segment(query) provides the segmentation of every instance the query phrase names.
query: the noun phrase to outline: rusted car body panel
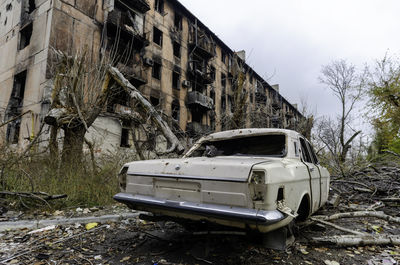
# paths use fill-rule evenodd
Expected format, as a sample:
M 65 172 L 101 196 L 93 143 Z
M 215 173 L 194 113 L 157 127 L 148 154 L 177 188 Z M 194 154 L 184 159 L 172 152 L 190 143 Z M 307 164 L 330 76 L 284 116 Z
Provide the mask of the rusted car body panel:
M 314 212 L 326 202 L 329 189 L 329 172 L 319 165 L 307 140 L 295 131 L 276 129 L 242 129 L 215 133 L 202 138 L 181 159 L 163 159 L 128 163 L 121 169 L 120 176 L 121 193 L 115 194 L 114 199 L 132 208 L 153 213 L 154 215 L 199 221 L 204 220 L 224 225 L 242 228 L 248 228 L 266 232 L 285 226 L 299 213 L 308 215 Z

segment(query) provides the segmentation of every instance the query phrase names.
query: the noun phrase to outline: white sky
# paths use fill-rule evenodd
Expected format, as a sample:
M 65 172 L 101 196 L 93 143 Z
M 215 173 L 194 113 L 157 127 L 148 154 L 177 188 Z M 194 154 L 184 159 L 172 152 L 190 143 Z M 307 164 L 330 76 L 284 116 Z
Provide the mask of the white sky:
M 228 45 L 234 51 L 246 50 L 247 63 L 265 78 L 273 76 L 268 82 L 272 85 L 278 83 L 280 87 L 281 94 L 292 103 L 300 103 L 300 97 L 306 97 L 309 105 L 316 110 L 317 116 L 326 115 L 334 116 L 339 108 L 338 100 L 332 95 L 331 91 L 318 82 L 318 78 L 322 65 L 329 64 L 332 60 L 345 59 L 361 69 L 365 63 L 372 63 L 376 59 L 382 58 L 388 50 L 390 54 L 399 54 L 400 48 L 400 0 L 259 0 L 179 0 L 184 5 Z

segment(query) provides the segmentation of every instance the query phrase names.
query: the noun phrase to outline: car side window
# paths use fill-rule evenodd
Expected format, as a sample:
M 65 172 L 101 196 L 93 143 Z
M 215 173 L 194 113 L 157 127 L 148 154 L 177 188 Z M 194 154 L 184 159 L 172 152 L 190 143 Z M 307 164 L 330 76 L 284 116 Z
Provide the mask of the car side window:
M 298 157 L 299 155 L 298 142 L 296 141 L 292 142 L 294 143 L 295 156 Z
M 314 159 L 314 164 L 318 164 L 319 162 L 317 157 L 312 146 L 309 142 L 306 142 L 306 143 L 309 148 L 309 150 L 311 154 L 313 161 Z
M 309 153 L 306 142 L 305 141 L 303 138 L 300 138 L 301 148 L 302 156 L 304 161 L 309 163 L 313 163 L 311 157 L 311 155 Z

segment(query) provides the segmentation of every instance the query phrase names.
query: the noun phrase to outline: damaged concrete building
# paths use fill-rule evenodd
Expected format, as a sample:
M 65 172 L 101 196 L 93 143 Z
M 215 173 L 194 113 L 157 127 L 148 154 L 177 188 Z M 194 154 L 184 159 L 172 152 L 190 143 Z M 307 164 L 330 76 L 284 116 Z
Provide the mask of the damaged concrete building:
M 196 136 L 226 128 L 221 118 L 233 111 L 234 92 L 235 88 L 233 81 L 238 70 L 235 66 L 238 61 L 244 78 L 243 90 L 246 95 L 246 128 L 255 126 L 250 114 L 263 106 L 262 127 L 269 127 L 295 129 L 303 117 L 294 104 L 290 104 L 279 92 L 279 85 L 271 86 L 253 69 L 245 63 L 245 52 L 234 52 L 205 25 L 177 0 L 0 0 L 0 88 L 1 120 L 8 123 L 0 127 L 3 140 L 11 144 L 25 144 L 35 137 L 51 103 L 52 79 L 51 56 L 52 48 L 73 54 L 77 51 L 87 49 L 92 59 L 103 56 L 102 50 L 112 51 L 120 61 L 115 65 L 149 101 L 167 116 L 173 119 L 188 136 Z M 97 134 L 107 149 L 131 146 L 132 137 L 120 114 L 130 111 L 127 97 L 122 90 L 113 94 L 103 112 L 92 126 L 90 134 Z

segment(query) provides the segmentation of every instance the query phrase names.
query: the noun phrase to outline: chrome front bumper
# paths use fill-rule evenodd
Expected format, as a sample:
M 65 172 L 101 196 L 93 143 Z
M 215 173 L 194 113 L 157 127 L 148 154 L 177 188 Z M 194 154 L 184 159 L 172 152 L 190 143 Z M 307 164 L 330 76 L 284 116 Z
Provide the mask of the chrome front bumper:
M 139 206 L 142 210 L 151 209 L 171 210 L 174 211 L 188 213 L 206 217 L 211 217 L 238 221 L 246 223 L 251 223 L 261 225 L 268 225 L 276 223 L 286 218 L 286 215 L 277 210 L 268 211 L 264 210 L 251 209 L 239 207 L 233 207 L 221 205 L 197 203 L 182 201 L 173 201 L 155 198 L 150 196 L 134 195 L 127 193 L 118 193 L 113 198 L 117 201 L 125 204 L 134 208 Z

